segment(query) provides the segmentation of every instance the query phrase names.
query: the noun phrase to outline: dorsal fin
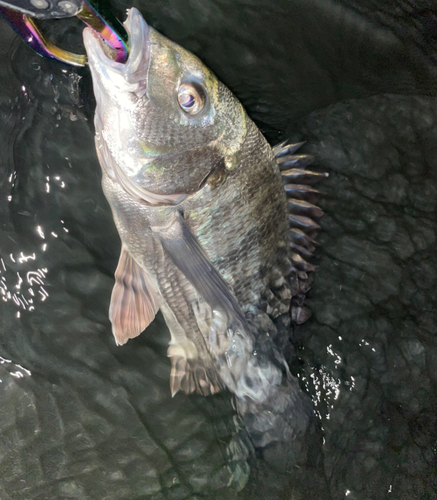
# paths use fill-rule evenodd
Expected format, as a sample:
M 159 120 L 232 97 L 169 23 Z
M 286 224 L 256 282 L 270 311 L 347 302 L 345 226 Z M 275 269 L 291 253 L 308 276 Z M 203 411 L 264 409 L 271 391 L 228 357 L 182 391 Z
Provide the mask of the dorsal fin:
M 123 246 L 121 252 L 117 268 L 115 274 L 115 282 L 111 298 L 111 302 L 109 312 L 109 317 L 112 324 L 112 329 L 117 345 L 123 345 L 131 338 L 138 336 L 153 320 L 159 307 L 157 299 L 151 287 L 147 276 L 143 269 L 139 266 L 131 256 L 126 248 Z
M 296 155 L 286 156 L 277 159 L 280 170 L 283 171 L 291 168 L 295 169 L 299 169 L 304 170 L 306 167 L 314 162 L 315 158 L 313 155 L 308 155 L 302 154 L 304 155 Z
M 309 186 L 304 184 L 285 184 L 284 187 L 287 197 L 295 199 L 304 200 L 310 203 L 315 203 L 320 199 L 321 195 L 320 191 Z
M 317 219 L 321 218 L 323 214 L 323 210 L 315 205 L 306 201 L 292 198 L 289 198 L 288 203 L 289 208 L 289 212 L 297 215 L 301 215 L 309 217 L 313 219 Z
M 328 176 L 329 174 L 294 168 L 290 168 L 292 169 L 282 171 L 281 174 L 283 178 L 288 182 L 300 184 L 312 184 L 320 181 Z
M 298 215 L 290 214 L 289 215 L 290 226 L 296 228 L 303 230 L 308 235 L 313 238 L 317 233 L 320 229 L 320 227 L 312 218 Z
M 290 227 L 290 244 L 292 251 L 292 275 L 297 277 L 297 287 L 295 286 L 291 307 L 291 316 L 293 321 L 299 324 L 304 322 L 310 317 L 310 310 L 303 305 L 306 293 L 311 288 L 311 273 L 315 270 L 315 266 L 308 262 L 311 258 L 316 246 L 315 238 L 320 229 L 317 220 L 321 218 L 323 214 L 322 209 L 315 205 L 321 194 L 318 190 L 314 189 L 311 185 L 327 177 L 327 173 L 312 171 L 305 168 L 316 160 L 312 154 L 294 154 L 305 142 L 289 144 L 285 141 L 273 148 L 273 150 L 285 185 L 284 187 L 288 200 L 288 204 Z
M 286 156 L 290 156 L 294 154 L 301 146 L 305 144 L 305 141 L 292 144 L 287 144 L 287 140 L 285 140 L 272 148 L 274 154 L 277 159 L 282 158 Z

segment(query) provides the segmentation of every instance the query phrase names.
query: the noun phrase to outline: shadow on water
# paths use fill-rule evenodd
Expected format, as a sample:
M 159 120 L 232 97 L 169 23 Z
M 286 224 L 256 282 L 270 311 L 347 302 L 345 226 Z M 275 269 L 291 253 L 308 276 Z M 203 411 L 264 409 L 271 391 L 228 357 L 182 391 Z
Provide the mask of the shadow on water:
M 153 26 L 201 57 L 239 97 L 248 111 L 272 143 L 285 136 L 306 141 L 305 151 L 316 155 L 319 169 L 331 172 L 322 189 L 325 214 L 317 259 L 318 270 L 309 300 L 314 317 L 291 332 L 289 351 L 293 371 L 313 401 L 316 421 L 306 443 L 307 461 L 294 462 L 291 449 L 275 457 L 253 451 L 227 394 L 212 398 L 178 395 L 172 400 L 169 389 L 169 364 L 165 354 L 169 334 L 160 316 L 146 333 L 119 349 L 113 345 L 107 313 L 120 244 L 100 186 L 100 173 L 94 149 L 92 120 L 94 104 L 89 73 L 41 59 L 16 39 L 4 23 L 0 23 L 0 258 L 0 394 L 0 498 L 5 499 L 294 499 L 436 499 L 437 268 L 435 247 L 437 190 L 436 7 L 431 5 L 349 2 L 347 7 L 334 2 L 201 1 L 133 2 Z M 45 23 L 51 36 L 69 47 L 80 47 L 78 23 Z M 128 5 L 112 3 L 121 15 Z

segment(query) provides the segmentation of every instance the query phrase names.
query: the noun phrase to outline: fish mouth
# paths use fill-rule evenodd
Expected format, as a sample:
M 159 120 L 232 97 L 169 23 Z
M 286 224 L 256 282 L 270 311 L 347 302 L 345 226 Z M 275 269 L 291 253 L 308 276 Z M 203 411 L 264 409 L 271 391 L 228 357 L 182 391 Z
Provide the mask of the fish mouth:
M 127 61 L 123 63 L 115 61 L 113 51 L 93 28 L 85 28 L 83 34 L 84 43 L 88 58 L 88 63 L 93 74 L 93 79 L 97 79 L 100 85 L 107 86 L 109 83 L 119 91 L 134 92 L 138 97 L 142 97 L 146 91 L 147 78 L 150 56 L 150 29 L 138 9 L 132 8 L 127 11 L 128 15 L 124 25 L 129 36 L 129 45 L 130 49 Z
M 136 8 L 130 8 L 124 25 L 129 36 L 129 43 L 130 49 L 128 58 L 125 63 L 117 62 L 113 59 L 114 54 L 102 38 L 92 28 L 86 28 L 83 34 L 84 42 L 92 75 L 94 91 L 97 103 L 95 118 L 96 131 L 102 131 L 103 127 L 105 110 L 112 101 L 117 107 L 126 109 L 130 104 L 132 93 L 141 98 L 146 94 L 148 73 L 150 57 L 150 29 L 140 13 Z M 168 194 L 157 194 L 138 185 L 132 178 L 128 176 L 110 152 L 109 147 L 101 133 L 97 133 L 96 137 L 97 151 L 102 168 L 111 179 L 118 183 L 120 187 L 134 199 L 149 205 L 177 205 L 189 195 L 184 193 Z

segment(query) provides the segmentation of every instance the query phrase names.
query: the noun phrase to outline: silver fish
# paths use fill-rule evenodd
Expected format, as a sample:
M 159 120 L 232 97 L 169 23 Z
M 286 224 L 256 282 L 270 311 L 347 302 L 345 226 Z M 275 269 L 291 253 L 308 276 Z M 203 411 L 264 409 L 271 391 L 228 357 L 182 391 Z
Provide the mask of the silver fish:
M 302 323 L 309 315 L 302 302 L 309 285 L 308 274 L 315 268 L 305 260 L 314 251 L 314 238 L 319 227 L 315 221 L 323 212 L 312 203 L 318 194 L 309 184 L 324 175 L 304 170 L 311 157 L 293 154 L 300 145 L 281 145 L 272 149 L 236 98 L 199 59 L 148 26 L 137 9 L 131 8 L 125 25 L 129 34 L 130 54 L 126 64 L 114 62 L 104 45 L 91 29 L 85 29 L 84 38 L 97 103 L 95 115 L 96 147 L 103 175 L 102 182 L 122 243 L 110 308 L 110 318 L 116 342 L 120 345 L 141 333 L 161 310 L 172 336 L 168 350 L 172 366 L 170 380 L 172 395 L 180 390 L 208 395 L 227 387 L 235 396 L 238 410 L 244 419 L 256 447 L 290 439 L 306 429 L 308 413 L 305 400 L 285 361 L 281 348 L 286 341 L 290 319 Z

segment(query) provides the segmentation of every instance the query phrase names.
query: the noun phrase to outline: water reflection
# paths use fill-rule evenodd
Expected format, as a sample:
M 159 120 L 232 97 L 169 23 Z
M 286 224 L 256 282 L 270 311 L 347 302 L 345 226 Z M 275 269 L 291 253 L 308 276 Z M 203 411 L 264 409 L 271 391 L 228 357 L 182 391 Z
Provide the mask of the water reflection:
M 48 267 L 36 267 L 37 257 L 37 252 L 26 255 L 22 251 L 15 255 L 11 253 L 7 258 L 0 257 L 0 294 L 4 303 L 12 302 L 19 309 L 16 313 L 16 317 L 20 319 L 21 311 L 26 311 L 30 312 L 34 311 L 38 302 L 45 302 L 49 295 L 46 289 L 46 279 L 48 271 Z M 9 260 L 12 264 L 6 264 Z
M 25 368 L 19 364 L 14 363 L 13 361 L 0 356 L 0 365 L 4 365 L 8 372 L 12 377 L 20 379 L 32 375 L 31 371 Z M 4 382 L 0 378 L 0 383 Z
M 435 492 L 437 347 L 436 342 L 435 178 L 436 104 L 432 98 L 383 96 L 341 104 L 309 117 L 301 128 L 308 147 L 333 174 L 323 188 L 326 215 L 322 222 L 325 232 L 313 294 L 313 319 L 304 326 L 301 380 L 311 396 L 323 438 L 323 453 L 315 449 L 322 471 L 301 467 L 302 483 L 285 484 L 281 494 L 273 491 L 283 476 L 268 477 L 266 469 L 257 470 L 266 486 L 236 494 L 231 482 L 244 486 L 249 474 L 249 445 L 244 452 L 240 439 L 229 440 L 239 423 L 232 425 L 233 411 L 221 400 L 169 395 L 165 328 L 159 319 L 149 332 L 121 350 L 114 347 L 106 314 L 118 249 L 107 206 L 102 202 L 89 120 L 92 107 L 88 78 L 29 55 L 26 48 L 14 52 L 14 74 L 8 54 L 3 60 L 4 88 L 0 96 L 1 126 L 9 127 L 0 137 L 4 176 L 1 194 L 0 259 L 2 406 L 1 437 L 0 498 L 106 498 L 113 500 L 140 498 L 257 498 L 337 499 L 432 498 Z M 310 110 L 332 101 L 322 87 L 337 70 L 334 62 L 315 79 L 317 60 L 296 51 L 278 52 L 265 52 L 266 36 L 276 48 L 285 44 L 275 38 L 303 32 L 290 29 L 291 16 L 285 16 L 284 31 L 270 29 L 263 18 L 259 26 L 266 32 L 255 39 L 226 8 L 226 2 L 203 2 L 197 19 L 185 8 L 175 20 L 156 7 L 161 29 L 191 48 L 206 56 L 244 100 L 253 116 L 284 127 Z M 343 66 L 333 88 L 340 93 L 359 82 L 360 90 L 367 84 Z M 390 92 L 395 81 L 409 82 L 387 67 L 377 78 L 388 78 Z M 246 56 L 246 39 L 259 44 L 252 67 Z M 314 484 L 327 480 L 329 494 L 318 494 Z M 297 90 L 306 70 L 309 83 L 301 94 Z M 232 41 L 222 36 L 220 21 L 233 36 Z M 332 43 L 342 39 L 335 28 Z M 79 87 L 88 100 L 83 107 Z M 398 57 L 403 69 L 408 58 Z M 296 65 L 286 54 L 296 54 Z M 319 19 L 312 27 L 322 29 Z

